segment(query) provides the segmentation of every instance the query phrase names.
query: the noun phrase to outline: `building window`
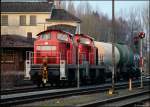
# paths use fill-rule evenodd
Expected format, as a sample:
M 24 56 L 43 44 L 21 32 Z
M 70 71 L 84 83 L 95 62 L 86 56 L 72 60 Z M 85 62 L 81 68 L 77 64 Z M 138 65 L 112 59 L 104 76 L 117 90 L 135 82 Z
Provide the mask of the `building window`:
M 27 38 L 28 40 L 32 40 L 32 32 L 27 32 Z
M 26 16 L 25 15 L 21 15 L 20 18 L 20 26 L 25 26 L 26 24 Z
M 8 26 L 8 15 L 2 15 L 1 20 L 1 25 L 4 26 Z
M 36 24 L 36 16 L 32 16 L 34 15 L 30 16 L 30 24 L 31 26 L 35 26 Z
M 15 59 L 15 54 L 14 50 L 3 50 L 2 53 L 2 58 L 1 62 L 4 63 L 14 63 Z

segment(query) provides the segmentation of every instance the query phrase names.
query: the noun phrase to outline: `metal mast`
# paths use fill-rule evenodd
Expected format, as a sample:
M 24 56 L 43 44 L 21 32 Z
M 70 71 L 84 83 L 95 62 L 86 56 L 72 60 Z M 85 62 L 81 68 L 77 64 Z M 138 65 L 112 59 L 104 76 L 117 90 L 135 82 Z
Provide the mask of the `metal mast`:
M 114 0 L 112 0 L 112 90 L 114 93 L 115 82 L 114 78 L 115 74 L 115 69 L 116 71 L 115 66 L 115 18 L 114 11 L 114 7 L 115 3 L 114 5 Z

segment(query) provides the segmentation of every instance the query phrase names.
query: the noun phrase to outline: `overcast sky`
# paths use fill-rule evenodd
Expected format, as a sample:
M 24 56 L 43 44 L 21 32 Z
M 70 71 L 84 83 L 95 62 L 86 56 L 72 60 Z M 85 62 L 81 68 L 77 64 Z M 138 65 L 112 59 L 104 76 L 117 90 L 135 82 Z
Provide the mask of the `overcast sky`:
M 149 1 L 147 0 L 141 0 L 141 1 L 139 0 L 135 1 L 137 0 L 132 1 L 126 0 L 127 1 L 123 0 L 122 1 L 120 0 L 116 0 L 115 3 L 115 15 L 117 15 L 121 13 L 121 11 L 126 13 L 124 14 L 128 14 L 130 9 L 133 8 L 138 8 L 140 9 L 147 4 L 148 4 Z M 89 2 L 93 9 L 94 10 L 96 10 L 106 14 L 110 17 L 108 18 L 111 18 L 112 12 L 112 1 L 110 0 L 103 1 L 99 0 L 98 2 L 98 0 L 92 1 L 89 0 L 88 2 Z M 79 3 L 84 4 L 86 4 L 84 3 L 88 1 L 74 1 L 75 5 L 77 6 Z

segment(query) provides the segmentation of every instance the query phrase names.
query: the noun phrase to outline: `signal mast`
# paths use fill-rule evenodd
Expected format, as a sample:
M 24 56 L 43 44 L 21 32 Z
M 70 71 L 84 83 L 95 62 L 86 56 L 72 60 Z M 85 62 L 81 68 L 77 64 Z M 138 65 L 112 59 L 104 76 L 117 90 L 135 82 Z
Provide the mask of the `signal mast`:
M 143 73 L 143 56 L 142 49 L 143 51 L 142 46 L 143 48 L 142 43 L 142 41 L 145 36 L 145 33 L 144 32 L 140 32 L 139 31 L 138 36 L 140 39 L 140 64 L 139 62 L 140 67 L 141 77 L 141 82 L 140 87 L 143 88 L 143 77 L 142 79 Z

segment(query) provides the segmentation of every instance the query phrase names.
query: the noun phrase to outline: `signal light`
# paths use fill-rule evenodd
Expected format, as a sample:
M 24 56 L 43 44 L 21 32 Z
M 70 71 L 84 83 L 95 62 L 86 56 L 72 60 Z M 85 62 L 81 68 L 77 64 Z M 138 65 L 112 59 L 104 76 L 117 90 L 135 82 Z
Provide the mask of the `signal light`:
M 141 39 L 145 37 L 145 33 L 143 32 L 139 32 L 138 36 L 139 36 Z

